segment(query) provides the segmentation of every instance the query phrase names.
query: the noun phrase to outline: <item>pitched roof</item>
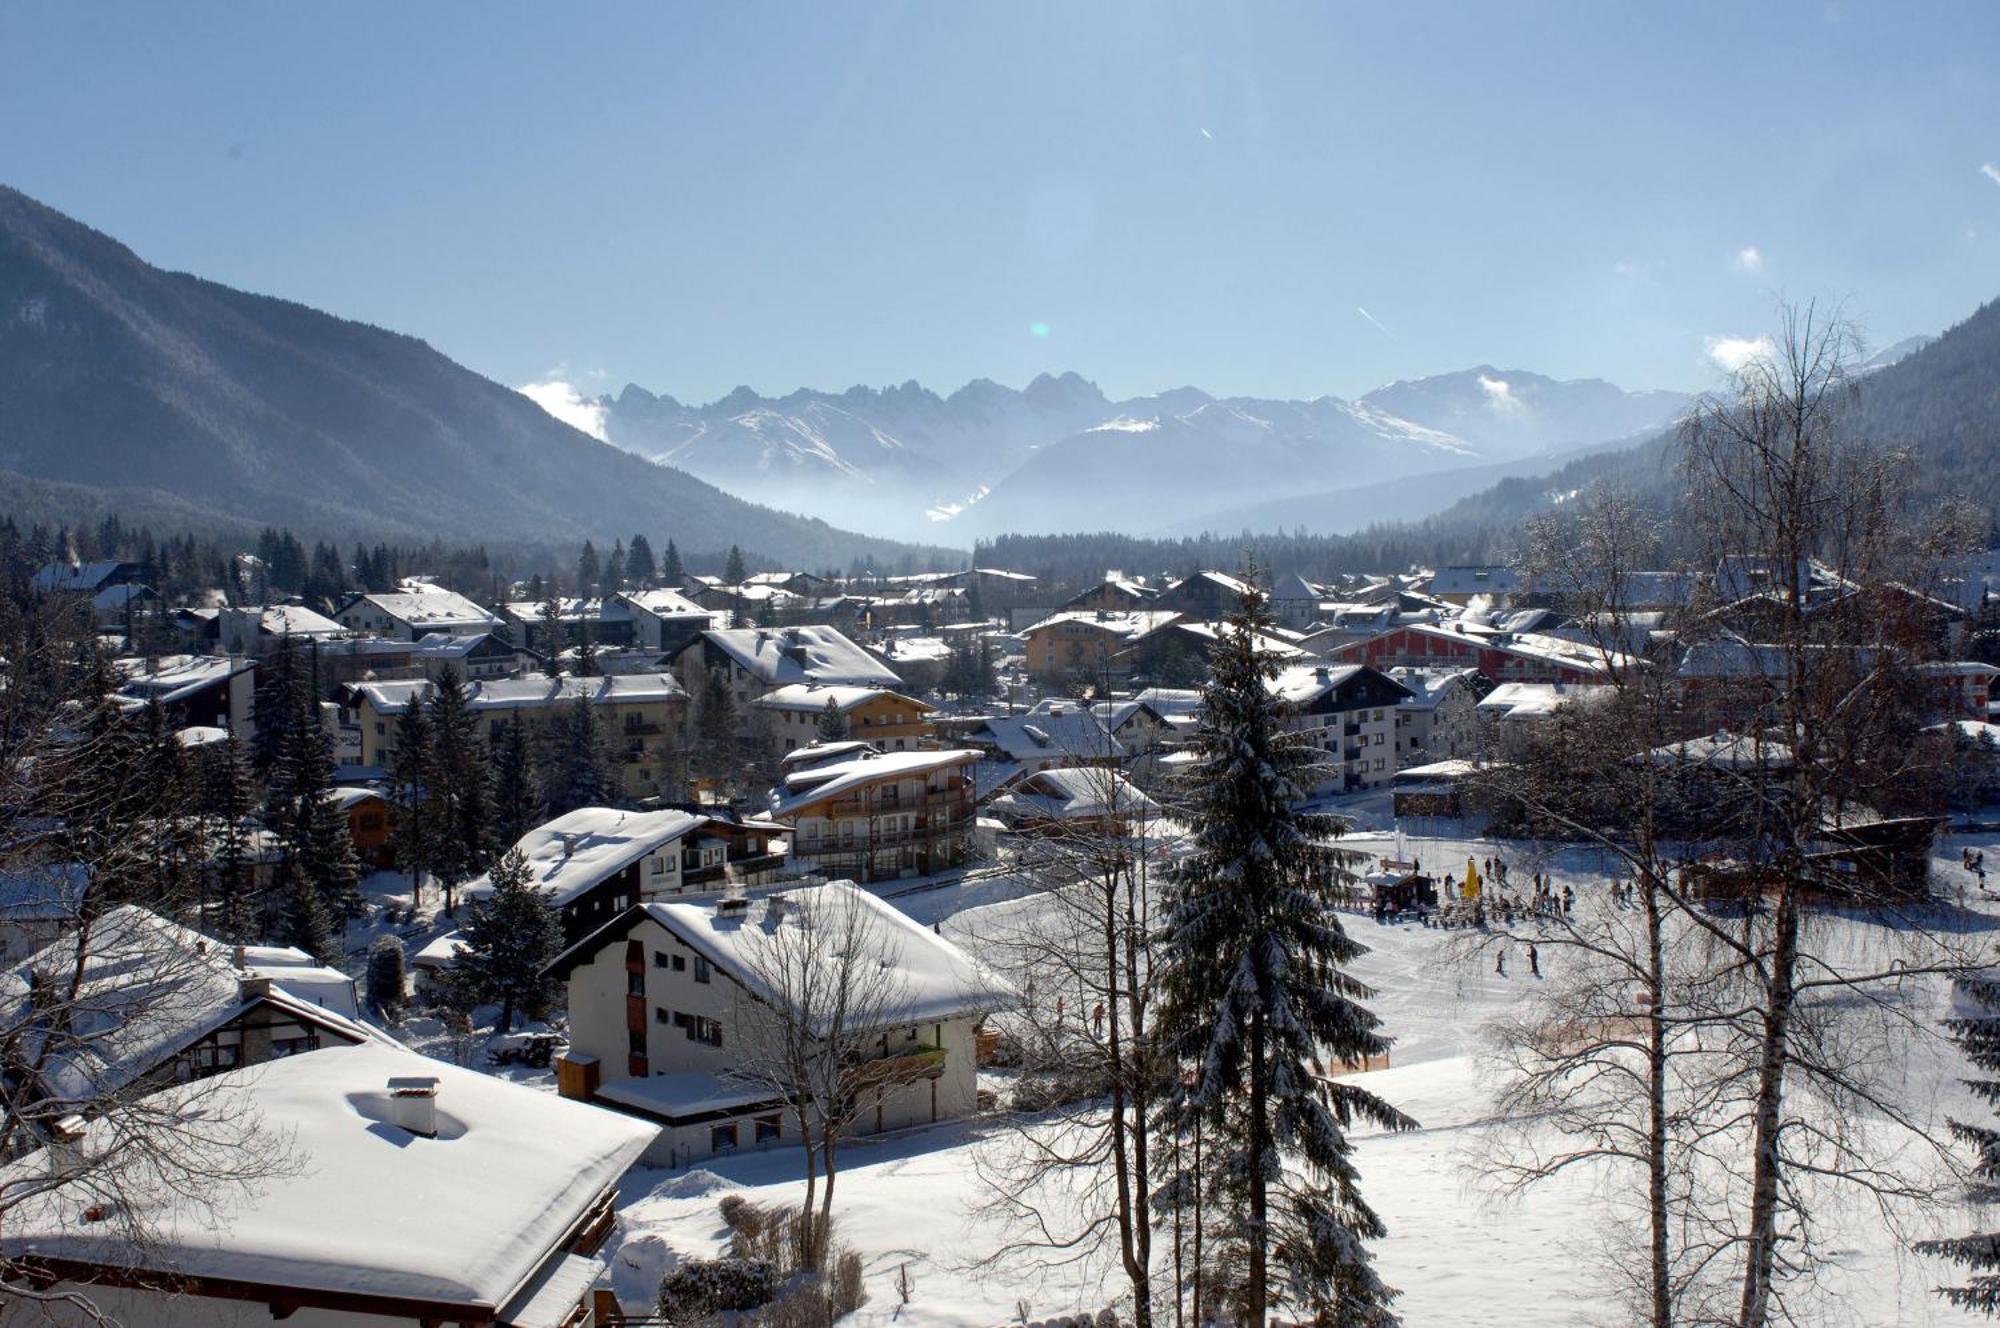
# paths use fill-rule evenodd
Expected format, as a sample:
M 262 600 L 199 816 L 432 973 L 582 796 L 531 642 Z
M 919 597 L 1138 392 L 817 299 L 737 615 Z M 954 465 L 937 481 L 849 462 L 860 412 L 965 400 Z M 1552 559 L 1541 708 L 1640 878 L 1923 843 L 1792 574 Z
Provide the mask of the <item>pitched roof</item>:
M 1110 611 L 1098 610 L 1070 610 L 1056 613 L 1042 619 L 1022 631 L 1021 635 L 1026 636 L 1064 623 L 1077 622 L 1089 624 L 1113 635 L 1134 640 L 1174 622 L 1182 616 L 1177 610 Z
M 1513 595 L 1521 591 L 1522 583 L 1518 574 L 1504 565 L 1442 566 L 1431 576 L 1425 587 L 1430 595 L 1463 594 Z
M 391 1046 L 374 1043 L 272 1061 L 163 1093 L 199 1096 L 206 1114 L 268 1121 L 286 1133 L 286 1146 L 297 1164 L 231 1197 L 212 1226 L 157 1186 L 157 1211 L 145 1213 L 158 1242 L 138 1250 L 80 1219 L 89 1196 L 72 1186 L 11 1209 L 4 1247 L 10 1256 L 26 1253 L 281 1288 L 499 1310 L 532 1285 L 570 1232 L 659 1132 L 653 1125 Z M 437 1137 L 416 1136 L 397 1123 L 388 1086 L 392 1077 L 436 1081 Z M 97 1121 L 83 1146 L 109 1136 L 111 1125 Z M 37 1156 L 13 1165 L 46 1167 Z
M 861 911 L 871 944 L 881 948 L 883 980 L 894 985 L 893 1006 L 882 1022 L 887 1026 L 935 1021 L 987 1013 L 1013 1003 L 1013 988 L 983 968 L 967 953 L 853 882 L 839 881 L 751 892 L 746 909 L 722 909 L 716 901 L 659 900 L 642 905 L 644 913 L 709 959 L 718 968 L 762 1000 L 776 996 L 759 974 L 772 964 L 773 939 L 781 927 L 820 932 L 835 940 L 850 908 Z
M 817 803 L 842 796 L 885 779 L 905 778 L 979 760 L 980 752 L 963 749 L 863 754 L 840 761 L 815 765 L 785 774 L 784 792 L 773 801 L 771 814 L 782 819 Z
M 556 679 L 537 677 L 476 680 L 466 685 L 468 707 L 476 711 L 535 709 L 585 700 L 594 704 L 634 704 L 685 699 L 686 693 L 676 678 L 664 672 L 580 677 L 568 674 Z M 412 698 L 427 699 L 436 685 L 428 680 L 391 680 L 351 684 L 354 694 L 365 697 L 376 712 L 390 716 L 404 712 Z
M 1081 704 L 1043 701 L 1027 714 L 988 717 L 969 735 L 972 741 L 990 741 L 1009 761 L 1046 760 L 1058 756 L 1084 760 L 1122 757 L 1126 754 L 1123 745 L 1111 734 L 1097 714 Z
M 750 628 L 705 631 L 700 638 L 766 684 L 774 686 L 797 683 L 861 685 L 895 688 L 902 682 L 892 670 L 839 631 L 828 626 L 801 626 L 778 629 Z
M 1161 809 L 1156 802 L 1114 770 L 1107 768 L 1050 768 L 1027 775 L 989 804 L 993 810 L 1030 818 L 1057 820 L 1091 819 L 1109 815 L 1124 816 L 1157 815 Z
M 896 697 L 915 707 L 919 713 L 928 713 L 934 710 L 933 706 L 883 687 L 857 686 L 826 686 L 810 684 L 787 684 L 754 699 L 750 704 L 772 709 L 823 711 L 830 700 L 840 712 L 848 712 L 872 700 L 884 697 Z
M 525 833 L 515 846 L 528 860 L 532 883 L 557 907 L 568 903 L 639 860 L 708 823 L 708 817 L 675 810 L 641 812 L 595 807 L 573 810 Z M 491 874 L 482 874 L 463 887 L 469 897 L 491 893 Z

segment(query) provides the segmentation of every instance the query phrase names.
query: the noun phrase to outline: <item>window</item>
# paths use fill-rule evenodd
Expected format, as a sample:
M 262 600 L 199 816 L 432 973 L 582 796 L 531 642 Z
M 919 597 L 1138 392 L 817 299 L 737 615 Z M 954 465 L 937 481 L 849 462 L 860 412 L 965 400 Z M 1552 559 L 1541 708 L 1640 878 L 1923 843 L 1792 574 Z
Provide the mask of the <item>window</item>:
M 649 870 L 652 875 L 659 875 L 664 874 L 666 867 L 666 860 L 664 856 L 655 855 L 649 859 Z
M 676 1017 L 673 1012 L 665 1007 L 658 1007 L 655 1011 L 655 1021 L 663 1025 L 670 1025 L 674 1023 Z
M 645 978 L 643 970 L 627 972 L 628 986 L 628 995 L 635 996 L 643 996 L 645 992 Z
M 630 1055 L 638 1057 L 646 1056 L 646 1035 L 643 1029 L 628 1030 L 628 1051 Z
M 713 1152 L 725 1152 L 734 1150 L 738 1145 L 738 1126 L 733 1123 L 724 1125 L 711 1126 L 711 1148 Z
M 674 957 L 657 950 L 653 952 L 653 967 L 660 969 L 669 969 L 674 966 L 672 962 Z
M 778 1141 L 781 1134 L 781 1118 L 774 1115 L 755 1118 L 754 1125 L 754 1142 L 760 1144 Z
M 671 965 L 672 971 L 679 972 L 685 971 L 687 967 L 686 957 L 682 955 L 676 954 L 671 956 Z
M 688 1039 L 718 1048 L 723 1045 L 723 1032 L 721 1024 L 715 1020 L 699 1016 L 692 1016 L 688 1026 Z
M 308 1033 L 300 1036 L 273 1039 L 271 1050 L 272 1058 L 281 1058 L 316 1050 L 322 1046 L 318 1033 Z
M 697 956 L 694 965 L 694 980 L 698 983 L 708 984 L 711 980 L 712 966 L 705 957 Z

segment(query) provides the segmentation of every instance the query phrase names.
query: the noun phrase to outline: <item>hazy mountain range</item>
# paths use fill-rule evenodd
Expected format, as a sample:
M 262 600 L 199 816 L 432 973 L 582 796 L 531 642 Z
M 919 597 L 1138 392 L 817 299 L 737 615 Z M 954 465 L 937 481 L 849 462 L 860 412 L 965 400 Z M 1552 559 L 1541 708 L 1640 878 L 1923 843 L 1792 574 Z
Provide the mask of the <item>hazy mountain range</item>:
M 1194 386 L 1114 401 L 1078 374 L 1043 375 L 1018 391 L 981 378 L 943 397 L 915 382 L 884 389 L 856 387 L 840 393 L 801 390 L 773 399 L 743 387 L 706 406 L 688 405 L 633 385 L 595 402 L 608 441 L 757 500 L 908 537 L 928 536 L 958 543 L 1005 531 L 1040 533 L 1107 527 L 1137 532 L 1172 531 L 1312 493 L 1368 488 L 1390 478 L 1464 471 L 1530 465 L 1585 446 L 1646 433 L 1669 423 L 1690 401 L 1682 392 L 1625 390 L 1599 379 L 1559 381 L 1532 372 L 1483 366 L 1384 386 L 1354 401 L 1217 398 Z
M 712 551 L 734 544 L 789 565 L 844 566 L 857 555 L 896 559 L 911 549 L 735 498 L 685 473 L 647 462 L 557 421 L 521 394 L 463 368 L 418 339 L 149 265 L 117 242 L 13 190 L 0 187 L 0 499 L 17 519 L 75 520 L 107 510 L 172 529 L 287 525 L 310 535 L 522 544 L 647 535 L 658 547 L 669 536 L 689 550 Z

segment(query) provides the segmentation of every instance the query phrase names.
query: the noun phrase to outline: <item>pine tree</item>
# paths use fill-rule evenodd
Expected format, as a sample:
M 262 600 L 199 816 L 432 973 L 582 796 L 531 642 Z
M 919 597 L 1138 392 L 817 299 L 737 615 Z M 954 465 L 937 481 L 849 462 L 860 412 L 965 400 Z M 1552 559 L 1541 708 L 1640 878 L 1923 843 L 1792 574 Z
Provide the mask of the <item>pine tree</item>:
M 223 742 L 209 747 L 205 811 L 214 826 L 216 849 L 214 857 L 217 919 L 215 925 L 222 938 L 235 944 L 250 939 L 254 882 L 249 853 L 249 818 L 256 800 L 247 755 L 243 745 L 233 734 Z
M 614 547 L 605 562 L 602 581 L 602 594 L 609 595 L 623 588 L 627 573 L 626 569 L 627 555 L 622 541 L 614 541 Z
M 732 777 L 737 773 L 740 745 L 739 725 L 734 699 L 723 671 L 718 668 L 709 671 L 704 682 L 696 728 L 696 749 L 693 755 L 697 773 L 720 777 Z
M 1256 597 L 1245 596 L 1212 660 L 1186 811 L 1193 850 L 1169 872 L 1156 978 L 1163 997 L 1158 1027 L 1171 1054 L 1191 1077 L 1175 1083 L 1161 1123 L 1183 1136 L 1203 1131 L 1203 1175 L 1171 1174 L 1165 1192 L 1183 1201 L 1198 1179 L 1228 1299 L 1243 1322 L 1262 1324 L 1276 1303 L 1326 1325 L 1393 1325 L 1393 1291 L 1381 1283 L 1361 1242 L 1384 1235 L 1383 1223 L 1361 1197 L 1346 1130 L 1358 1118 L 1393 1130 L 1415 1123 L 1365 1089 L 1321 1077 L 1329 1063 L 1357 1063 L 1389 1047 L 1363 1002 L 1371 993 L 1347 969 L 1366 949 L 1347 935 L 1334 908 L 1333 886 L 1351 878 L 1356 855 L 1325 844 L 1342 828 L 1334 818 L 1298 811 L 1319 759 L 1308 742 L 1281 732 L 1279 705 L 1267 685 L 1277 667 L 1255 644 L 1267 623 Z
M 679 588 L 686 578 L 685 568 L 673 538 L 669 538 L 660 567 L 660 579 L 672 588 Z
M 825 742 L 844 742 L 849 736 L 850 730 L 849 721 L 834 699 L 830 697 L 816 721 L 816 732 L 819 739 Z
M 608 752 L 595 707 L 588 698 L 580 696 L 569 706 L 556 733 L 545 785 L 548 814 L 558 816 L 581 807 L 608 805 L 620 800 L 619 781 Z
M 1966 1285 L 1942 1288 L 1938 1292 L 1954 1306 L 2000 1316 L 2000 1232 L 1988 1231 L 1960 1237 L 1920 1242 L 1916 1248 L 1922 1253 L 1943 1257 L 1970 1269 L 1974 1275 Z M 1978 1007 L 1979 1013 L 1946 1021 L 1946 1029 L 1969 1063 L 1989 1076 L 2000 1072 L 2000 983 L 1986 977 L 1967 976 L 1957 982 L 1961 995 Z M 2000 1129 L 1951 1119 L 1948 1126 L 1954 1138 L 1975 1150 L 1974 1180 L 1966 1197 L 1973 1204 L 1988 1205 L 2000 1201 Z M 1963 1081 L 1979 1099 L 2000 1112 L 2000 1079 L 1984 1078 Z
M 385 934 L 377 937 L 370 947 L 366 971 L 366 997 L 368 1004 L 385 1017 L 393 1017 L 405 1004 L 407 997 L 407 959 L 405 947 L 401 939 L 393 934 Z
M 748 576 L 744 558 L 739 546 L 732 545 L 728 553 L 725 566 L 724 581 L 731 586 L 741 586 Z
M 432 816 L 432 778 L 429 770 L 434 756 L 432 732 L 424 702 L 412 695 L 397 721 L 395 750 L 391 764 L 391 795 L 397 811 L 390 839 L 397 863 L 410 877 L 412 907 L 421 906 L 424 876 L 434 863 L 437 829 Z
M 565 634 L 562 621 L 562 607 L 560 598 L 551 583 L 547 596 L 542 602 L 540 612 L 543 628 L 542 647 L 545 655 L 543 672 L 553 679 L 561 675 L 560 655 L 565 646 Z
M 490 761 L 495 773 L 495 805 L 496 839 L 500 845 L 512 845 L 545 818 L 545 805 L 535 767 L 527 725 L 517 710 L 491 744 Z
M 593 593 L 602 579 L 602 571 L 598 554 L 591 541 L 585 540 L 577 565 L 577 582 L 576 589 L 579 596 L 588 596 Z
M 508 1032 L 517 1009 L 534 1015 L 554 999 L 558 987 L 542 970 L 562 950 L 562 927 L 556 910 L 533 885 L 528 862 L 518 850 L 510 849 L 497 863 L 490 874 L 491 892 L 471 902 L 461 936 L 466 946 L 455 963 L 452 976 L 453 992 L 465 1006 L 498 1002 L 501 1008 L 496 1031 Z
M 651 585 L 657 574 L 655 559 L 649 542 L 643 534 L 635 534 L 629 544 L 626 557 L 626 575 L 636 589 L 645 590 Z
M 362 916 L 366 908 L 359 888 L 360 866 L 351 838 L 347 811 L 324 792 L 311 801 L 301 860 L 302 872 L 322 899 L 329 919 L 337 925 Z
M 456 886 L 485 870 L 491 861 L 493 813 L 489 773 L 466 689 L 456 669 L 447 665 L 434 685 L 429 700 L 429 719 L 432 730 L 431 793 L 430 802 L 436 836 L 433 869 L 444 889 L 447 911 L 454 909 Z
M 311 882 L 302 874 L 294 873 L 283 881 L 273 933 L 278 943 L 298 947 L 320 964 L 331 964 L 338 958 L 339 948 L 322 898 Z
M 598 659 L 592 631 L 587 617 L 579 617 L 576 630 L 576 654 L 573 672 L 576 677 L 600 677 L 603 671 Z

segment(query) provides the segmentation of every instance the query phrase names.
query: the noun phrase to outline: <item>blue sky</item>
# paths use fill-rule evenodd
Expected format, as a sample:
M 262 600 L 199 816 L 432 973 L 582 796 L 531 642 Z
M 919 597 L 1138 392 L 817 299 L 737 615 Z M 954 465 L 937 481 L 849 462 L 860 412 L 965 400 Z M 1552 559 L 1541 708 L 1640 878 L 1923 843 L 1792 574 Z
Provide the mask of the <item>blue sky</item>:
M 1376 5 L 1185 3 L 667 5 L 29 4 L 0 0 L 0 179 L 127 242 L 148 260 L 416 334 L 479 371 L 515 385 L 560 375 L 596 391 L 629 382 L 705 402 L 744 382 L 766 392 L 918 380 L 947 391 L 978 375 L 1018 384 L 1044 370 L 1076 369 L 1118 396 L 1192 382 L 1221 393 L 1354 396 L 1383 381 L 1483 363 L 1646 386 L 1711 387 L 1714 341 L 1767 331 L 1778 296 L 1843 298 L 1877 345 L 1950 324 L 2000 289 L 2000 5 Z

